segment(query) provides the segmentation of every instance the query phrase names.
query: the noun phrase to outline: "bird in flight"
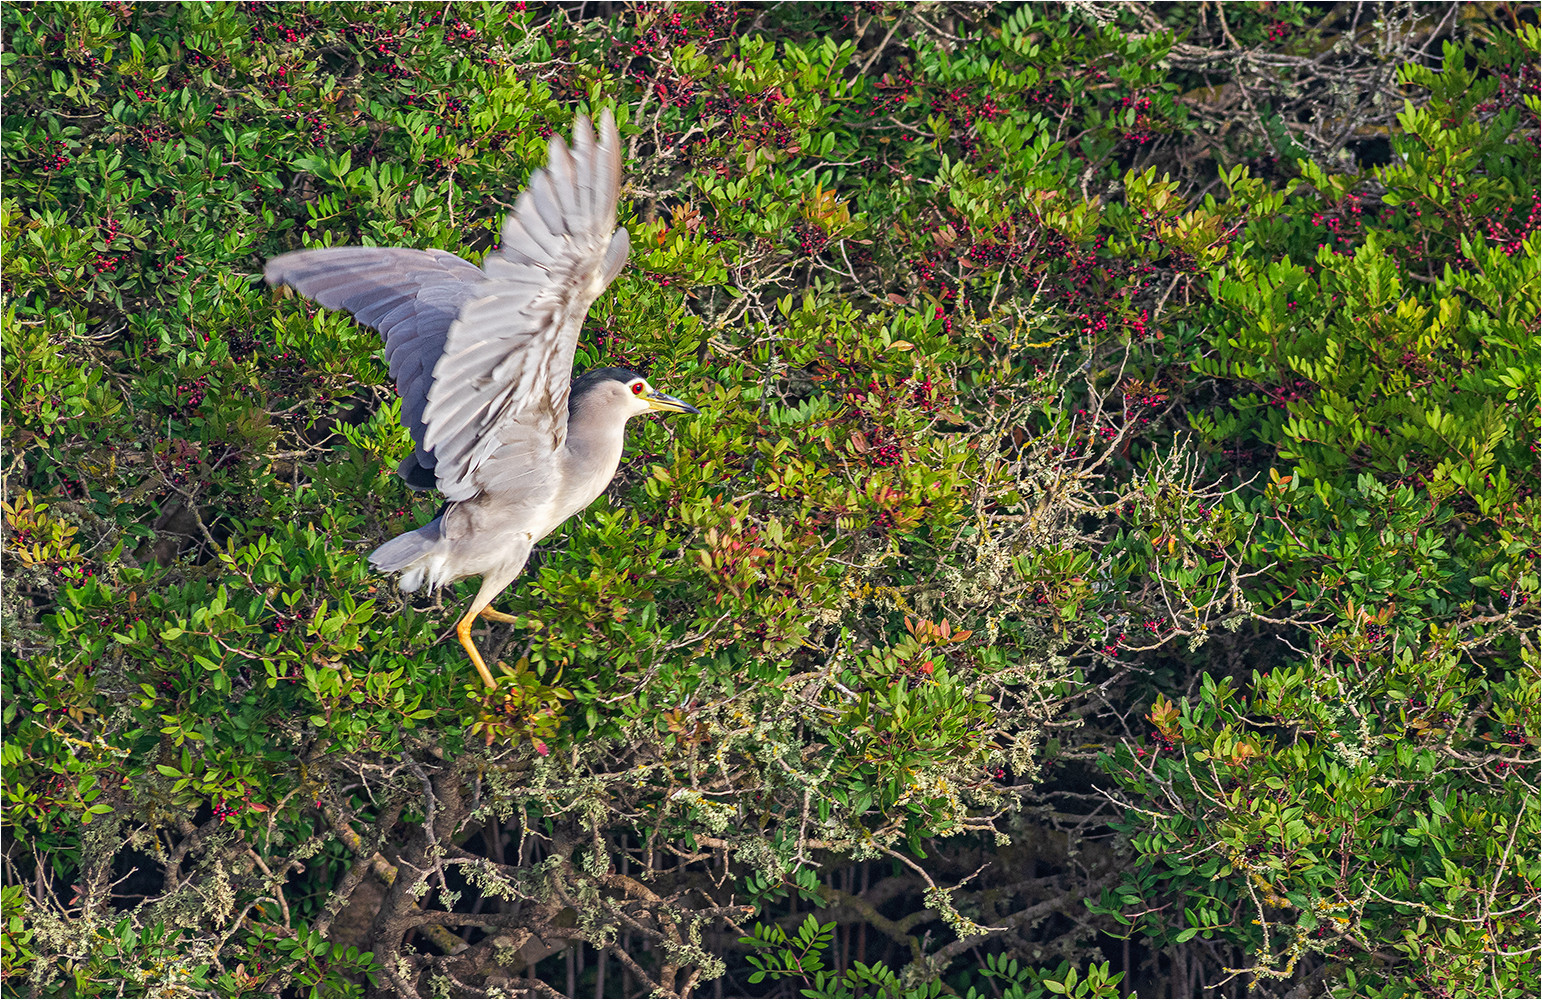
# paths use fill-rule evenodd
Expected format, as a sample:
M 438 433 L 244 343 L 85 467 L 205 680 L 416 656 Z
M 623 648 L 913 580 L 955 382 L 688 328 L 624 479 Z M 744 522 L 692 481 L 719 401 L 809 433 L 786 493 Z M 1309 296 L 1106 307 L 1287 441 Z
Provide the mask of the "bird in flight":
M 623 368 L 604 368 L 571 377 L 580 327 L 592 303 L 625 267 L 630 244 L 627 230 L 615 224 L 620 181 L 620 139 L 610 110 L 601 116 L 598 139 L 587 117 L 578 118 L 571 148 L 554 134 L 546 167 L 535 172 L 502 225 L 500 246 L 478 266 L 440 249 L 337 247 L 294 251 L 269 260 L 264 275 L 269 286 L 285 285 L 329 309 L 345 310 L 384 336 L 384 356 L 401 398 L 401 417 L 415 445 L 397 472 L 413 489 L 438 489 L 448 501 L 435 519 L 376 548 L 369 560 L 381 572 L 400 572 L 402 590 L 436 589 L 468 577 L 481 576 L 481 587 L 457 627 L 458 638 L 487 687 L 497 686 L 469 633 L 478 616 L 504 623 L 516 620 L 489 605 L 523 570 L 533 545 L 599 497 L 618 471 L 627 420 L 645 412 L 699 413 L 695 408 L 654 388 L 646 378 Z

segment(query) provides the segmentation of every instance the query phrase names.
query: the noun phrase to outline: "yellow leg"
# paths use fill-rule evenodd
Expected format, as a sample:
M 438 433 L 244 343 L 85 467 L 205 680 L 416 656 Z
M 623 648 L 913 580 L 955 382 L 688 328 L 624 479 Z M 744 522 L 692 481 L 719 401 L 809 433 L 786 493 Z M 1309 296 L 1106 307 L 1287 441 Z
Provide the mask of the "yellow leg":
M 522 548 L 510 553 L 510 559 L 502 571 L 483 576 L 481 586 L 465 615 L 455 627 L 459 640 L 488 689 L 496 689 L 497 685 L 470 636 L 471 626 L 480 616 L 493 621 L 506 623 L 514 621 L 513 616 L 492 610 L 490 606 L 492 600 L 510 584 L 522 568 L 529 551 L 529 536 L 525 535 Z
M 490 689 L 495 689 L 497 685 L 470 636 L 471 626 L 478 616 L 478 612 L 474 607 L 457 625 L 456 630 L 460 643 L 467 652 L 472 662 L 486 685 Z

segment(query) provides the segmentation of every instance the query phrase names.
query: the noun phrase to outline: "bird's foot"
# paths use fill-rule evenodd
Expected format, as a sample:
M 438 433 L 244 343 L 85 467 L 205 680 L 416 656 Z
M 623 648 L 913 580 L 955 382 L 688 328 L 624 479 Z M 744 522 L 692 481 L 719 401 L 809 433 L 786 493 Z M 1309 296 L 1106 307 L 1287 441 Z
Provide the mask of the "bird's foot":
M 458 623 L 456 630 L 459 640 L 488 689 L 493 689 L 497 688 L 497 683 L 487 668 L 480 654 L 470 636 L 471 625 L 475 618 L 475 614 L 469 614 Z
M 480 615 L 481 617 L 494 622 L 506 624 L 512 624 L 518 621 L 518 617 L 497 611 L 489 607 L 481 610 Z

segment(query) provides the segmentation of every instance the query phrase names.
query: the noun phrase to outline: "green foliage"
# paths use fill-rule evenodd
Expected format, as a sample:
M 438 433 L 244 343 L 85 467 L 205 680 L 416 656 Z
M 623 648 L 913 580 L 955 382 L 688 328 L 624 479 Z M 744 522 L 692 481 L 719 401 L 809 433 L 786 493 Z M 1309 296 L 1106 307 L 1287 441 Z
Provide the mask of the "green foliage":
M 1536 600 L 1538 254 L 1535 145 L 1516 134 L 1516 109 L 1478 116 L 1500 81 L 1478 78 L 1461 48 L 1448 44 L 1440 73 L 1412 67 L 1405 77 L 1429 93 L 1401 115 L 1403 161 L 1355 178 L 1301 164 L 1312 191 L 1287 198 L 1282 215 L 1250 225 L 1238 254 L 1211 277 L 1211 353 L 1194 368 L 1237 385 L 1224 408 L 1192 416 L 1195 429 L 1219 447 L 1248 439 L 1291 466 L 1251 501 L 1258 529 L 1239 557 L 1268 574 L 1249 596 L 1267 615 L 1308 614 L 1301 658 L 1235 681 L 1204 676 L 1199 690 L 1176 705 L 1159 699 L 1148 717 L 1155 730 L 1144 746 L 1123 746 L 1105 760 L 1124 788 L 1159 811 L 1129 827 L 1144 862 L 1121 888 L 1104 892 L 1102 911 L 1161 939 L 1221 938 L 1258 957 L 1251 977 L 1289 979 L 1306 954 L 1324 958 L 1340 995 L 1514 995 L 1536 976 L 1532 906 L 1542 872 L 1524 845 L 1539 838 L 1532 774 L 1537 762 Z M 1129 919 L 1120 912 L 1180 887 L 1182 899 Z M 1313 252 L 1299 242 L 1305 219 L 1333 234 Z M 1377 189 L 1380 212 L 1361 208 Z
M 958 995 L 970 998 L 993 996 L 1028 999 L 1052 996 L 1109 998 L 1120 996 L 1117 988 L 1125 973 L 1110 973 L 1107 963 L 1090 965 L 1084 978 L 1067 962 L 1057 968 L 1036 970 L 1020 965 L 1018 961 L 990 953 L 977 973 L 977 982 L 955 995 L 939 976 L 922 982 L 908 976 L 905 980 L 882 961 L 869 965 L 857 961 L 841 972 L 826 968 L 826 955 L 833 939 L 836 923 L 821 923 L 811 914 L 790 935 L 777 925 L 754 924 L 749 935 L 739 940 L 753 952 L 746 959 L 755 969 L 748 982 L 795 979 L 803 983 L 802 996 L 814 998 L 901 997 L 931 997 Z
M 571 991 L 689 994 L 714 977 L 773 996 L 1103 996 L 1201 987 L 1378 995 L 1532 992 L 1537 972 L 1538 267 L 1536 27 L 1476 11 L 1434 27 L 1392 11 L 1369 28 L 1298 4 L 1142 7 L 652 4 L 589 12 L 531 4 L 6 5 L 0 325 L 4 441 L 4 970 L 6 995 L 423 995 Z M 447 630 L 475 583 L 411 599 L 368 567 L 369 550 L 435 514 L 393 474 L 408 441 L 373 331 L 256 283 L 264 259 L 295 247 L 358 244 L 439 247 L 479 261 L 552 134 L 605 107 L 620 121 L 628 175 L 620 212 L 635 253 L 585 325 L 579 365 L 632 365 L 704 415 L 635 424 L 613 488 L 547 540 L 499 605 L 516 620 L 475 633 L 502 686 L 486 695 Z M 1350 136 L 1387 143 L 1384 161 L 1352 163 Z

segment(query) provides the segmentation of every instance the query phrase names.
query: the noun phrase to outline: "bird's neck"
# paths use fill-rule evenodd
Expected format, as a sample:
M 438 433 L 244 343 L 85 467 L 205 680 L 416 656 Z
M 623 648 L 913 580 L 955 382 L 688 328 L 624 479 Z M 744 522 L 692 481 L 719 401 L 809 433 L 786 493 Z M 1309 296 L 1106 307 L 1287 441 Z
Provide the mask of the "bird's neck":
M 618 467 L 624 445 L 626 418 L 602 407 L 580 408 L 570 414 L 565 447 L 565 490 L 580 510 L 602 493 L 612 480 Z

